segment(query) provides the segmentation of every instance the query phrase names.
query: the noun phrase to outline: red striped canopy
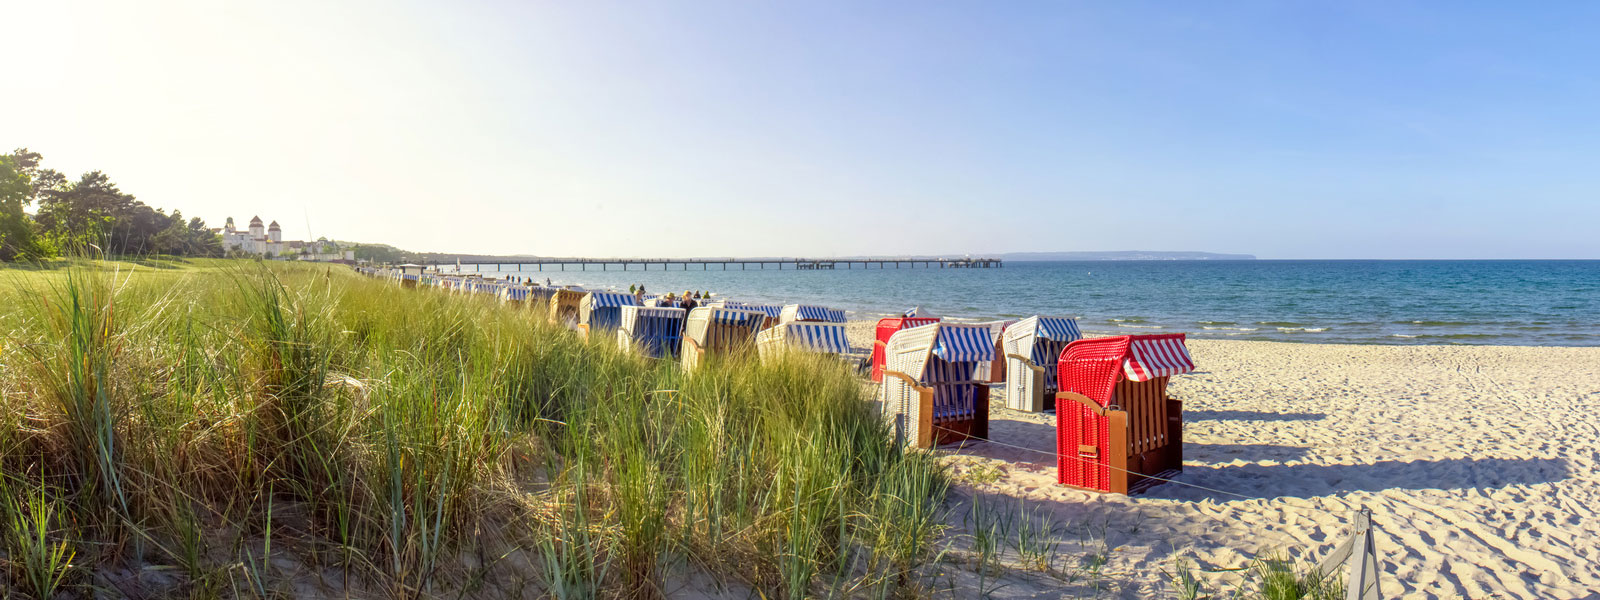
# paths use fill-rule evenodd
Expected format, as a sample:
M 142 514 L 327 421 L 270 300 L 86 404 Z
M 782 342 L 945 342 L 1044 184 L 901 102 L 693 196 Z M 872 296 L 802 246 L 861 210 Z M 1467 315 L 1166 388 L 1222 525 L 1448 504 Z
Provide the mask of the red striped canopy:
M 1057 367 L 1061 390 L 1083 394 L 1105 406 L 1110 402 L 1117 381 L 1124 378 L 1130 381 L 1138 382 L 1190 372 L 1194 369 L 1194 364 L 1184 345 L 1185 334 L 1161 334 L 1082 339 L 1071 342 L 1061 354 Z
M 1132 381 L 1141 382 L 1156 378 L 1176 375 L 1191 372 L 1196 367 L 1185 346 L 1183 334 L 1162 335 L 1133 336 L 1129 344 L 1128 353 L 1123 365 L 1126 377 Z

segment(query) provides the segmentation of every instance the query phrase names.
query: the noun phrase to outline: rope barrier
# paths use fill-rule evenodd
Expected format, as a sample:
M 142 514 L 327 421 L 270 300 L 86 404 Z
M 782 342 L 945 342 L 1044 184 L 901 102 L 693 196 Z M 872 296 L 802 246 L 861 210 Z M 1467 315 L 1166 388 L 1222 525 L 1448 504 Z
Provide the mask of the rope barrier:
M 1227 491 L 1161 477 L 1139 473 L 1107 464 L 1092 462 L 1076 456 L 1067 456 L 1071 459 L 1100 466 L 1149 479 L 1191 487 L 1214 493 L 1235 497 L 1247 500 L 1257 499 L 1252 497 Z M 1013 448 L 1059 458 L 1063 456 L 1055 452 L 1049 452 L 996 441 L 989 439 L 963 434 L 967 437 L 999 446 Z M 962 434 L 962 432 L 957 431 L 935 425 L 933 428 L 953 433 Z
M 1246 500 L 1265 499 L 1177 480 L 1139 473 L 1107 464 L 1095 463 L 1076 456 L 1066 456 L 1080 462 L 1093 464 L 1133 475 L 1202 490 L 1209 492 Z M 999 446 L 1007 447 L 1059 458 L 1063 456 L 1055 452 L 1045 451 L 996 441 L 986 438 L 972 436 L 965 433 L 934 425 L 935 429 L 963 435 L 970 439 L 978 440 Z M 1310 511 L 1335 518 L 1344 522 L 1345 518 L 1336 513 L 1318 508 L 1282 503 L 1276 506 L 1306 511 Z

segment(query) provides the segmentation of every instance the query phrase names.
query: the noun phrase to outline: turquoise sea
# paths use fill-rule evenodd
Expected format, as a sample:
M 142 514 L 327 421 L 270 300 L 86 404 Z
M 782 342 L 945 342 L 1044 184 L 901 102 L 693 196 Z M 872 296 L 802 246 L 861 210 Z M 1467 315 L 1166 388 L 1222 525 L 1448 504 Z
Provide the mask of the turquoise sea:
M 596 288 L 624 289 L 641 282 L 653 293 L 705 290 L 739 300 L 772 303 L 816 303 L 850 310 L 853 318 L 871 318 L 920 306 L 940 316 L 978 319 L 1014 318 L 1037 314 L 1075 316 L 1086 331 L 1105 334 L 1180 332 L 1203 338 L 1391 344 L 1600 345 L 1600 261 L 1154 261 L 1010 262 L 997 269 L 912 269 L 764 270 L 692 266 L 687 270 L 579 270 L 574 266 L 517 271 L 515 266 L 483 267 L 484 276 L 517 276 Z

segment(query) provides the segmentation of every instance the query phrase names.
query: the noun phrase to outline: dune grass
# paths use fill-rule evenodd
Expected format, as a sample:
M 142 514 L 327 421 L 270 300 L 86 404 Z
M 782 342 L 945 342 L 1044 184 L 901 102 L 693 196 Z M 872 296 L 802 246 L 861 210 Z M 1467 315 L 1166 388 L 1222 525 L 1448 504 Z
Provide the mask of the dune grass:
M 835 596 L 900 597 L 921 587 L 942 526 L 943 471 L 931 455 L 898 450 L 849 370 L 835 362 L 796 354 L 767 367 L 746 359 L 714 360 L 687 376 L 674 365 L 619 353 L 610 339 L 585 341 L 522 307 L 364 278 L 341 266 L 223 261 L 163 262 L 158 266 L 76 261 L 0 272 L 0 408 L 1 586 L 29 598 L 94 590 L 115 595 L 234 596 L 658 598 L 687 583 L 747 590 L 768 598 Z

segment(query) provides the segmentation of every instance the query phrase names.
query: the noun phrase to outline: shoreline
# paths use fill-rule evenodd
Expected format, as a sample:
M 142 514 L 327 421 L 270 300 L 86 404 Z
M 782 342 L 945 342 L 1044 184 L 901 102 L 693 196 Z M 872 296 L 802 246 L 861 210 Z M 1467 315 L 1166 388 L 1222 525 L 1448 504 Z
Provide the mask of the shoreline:
M 1259 344 L 1279 344 L 1291 346 L 1346 346 L 1356 348 L 1444 348 L 1539 349 L 1581 351 L 1600 351 L 1600 346 L 1500 344 L 1466 344 L 1354 342 L 1340 341 L 1248 339 L 1201 337 L 1194 337 L 1193 332 L 1164 329 L 1107 333 L 1085 329 L 1083 333 L 1086 338 L 1112 337 L 1126 335 L 1184 333 L 1188 343 Z M 878 319 L 863 319 L 851 314 L 845 325 L 848 339 L 857 350 L 865 349 L 870 350 L 875 342 L 875 327 Z M 965 324 L 988 322 L 983 319 L 947 317 L 946 321 Z M 888 318 L 896 315 L 884 315 L 878 318 Z

